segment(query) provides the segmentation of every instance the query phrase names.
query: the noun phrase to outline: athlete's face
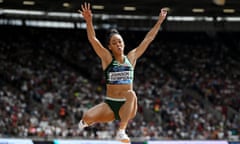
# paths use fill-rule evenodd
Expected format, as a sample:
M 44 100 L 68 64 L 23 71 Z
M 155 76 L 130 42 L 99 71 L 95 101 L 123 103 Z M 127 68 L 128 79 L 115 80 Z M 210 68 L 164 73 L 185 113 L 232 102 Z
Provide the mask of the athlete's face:
M 109 45 L 109 49 L 114 53 L 118 53 L 122 54 L 124 51 L 124 45 L 125 47 L 124 42 L 122 38 L 119 34 L 114 34 L 110 39 Z

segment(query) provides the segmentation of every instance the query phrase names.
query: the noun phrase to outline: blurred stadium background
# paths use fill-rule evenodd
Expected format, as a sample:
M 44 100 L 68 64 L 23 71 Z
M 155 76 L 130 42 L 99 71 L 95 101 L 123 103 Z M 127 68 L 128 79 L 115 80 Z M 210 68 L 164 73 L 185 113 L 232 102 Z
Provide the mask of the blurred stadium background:
M 135 144 L 161 144 L 174 142 L 180 144 L 215 144 L 226 143 L 239 144 L 240 130 L 240 0 L 234 0 L 124 0 L 118 1 L 108 0 L 85 0 L 92 4 L 97 37 L 104 43 L 106 31 L 110 28 L 117 28 L 123 36 L 126 44 L 126 52 L 138 45 L 145 35 L 155 22 L 161 8 L 166 6 L 170 11 L 157 37 L 146 52 L 139 60 L 137 64 L 134 85 L 139 101 L 139 109 L 136 118 L 130 122 L 127 132 Z M 104 80 L 99 60 L 87 41 L 84 19 L 76 12 L 84 1 L 78 0 L 0 0 L 0 138 L 0 143 L 6 143 L 29 144 L 33 142 L 41 144 L 53 143 L 57 144 L 76 143 L 107 143 L 114 138 L 118 123 L 97 124 L 82 131 L 78 131 L 77 124 L 84 111 L 93 105 L 102 101 L 105 95 Z M 100 140 L 85 142 L 80 140 Z M 109 143 L 118 143 L 113 140 Z M 72 140 L 65 143 L 64 140 Z

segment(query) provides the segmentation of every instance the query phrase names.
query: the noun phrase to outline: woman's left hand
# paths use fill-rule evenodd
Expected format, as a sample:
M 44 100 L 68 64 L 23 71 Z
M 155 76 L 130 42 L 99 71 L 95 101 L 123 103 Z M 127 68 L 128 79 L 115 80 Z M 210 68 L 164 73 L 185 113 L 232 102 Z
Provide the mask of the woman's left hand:
M 159 16 L 159 20 L 163 21 L 163 19 L 164 21 L 167 15 L 167 11 L 168 12 L 167 8 L 162 8 L 160 13 Z

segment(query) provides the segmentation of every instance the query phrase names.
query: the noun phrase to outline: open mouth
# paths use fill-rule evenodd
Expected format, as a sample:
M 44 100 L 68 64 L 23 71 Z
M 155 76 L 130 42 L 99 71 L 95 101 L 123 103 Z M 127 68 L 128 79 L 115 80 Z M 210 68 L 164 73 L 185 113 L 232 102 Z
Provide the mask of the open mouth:
M 118 49 L 121 50 L 124 48 L 121 46 L 119 46 Z

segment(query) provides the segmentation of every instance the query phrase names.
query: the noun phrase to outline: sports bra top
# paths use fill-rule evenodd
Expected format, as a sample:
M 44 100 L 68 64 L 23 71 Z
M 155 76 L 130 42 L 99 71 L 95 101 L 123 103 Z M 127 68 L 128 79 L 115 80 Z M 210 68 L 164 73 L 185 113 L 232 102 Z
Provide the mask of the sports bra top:
M 107 85 L 108 84 L 131 84 L 133 82 L 134 74 L 134 69 L 128 58 L 125 55 L 124 58 L 124 63 L 120 64 L 118 61 L 113 58 L 112 62 L 110 63 L 104 71 L 105 75 Z

